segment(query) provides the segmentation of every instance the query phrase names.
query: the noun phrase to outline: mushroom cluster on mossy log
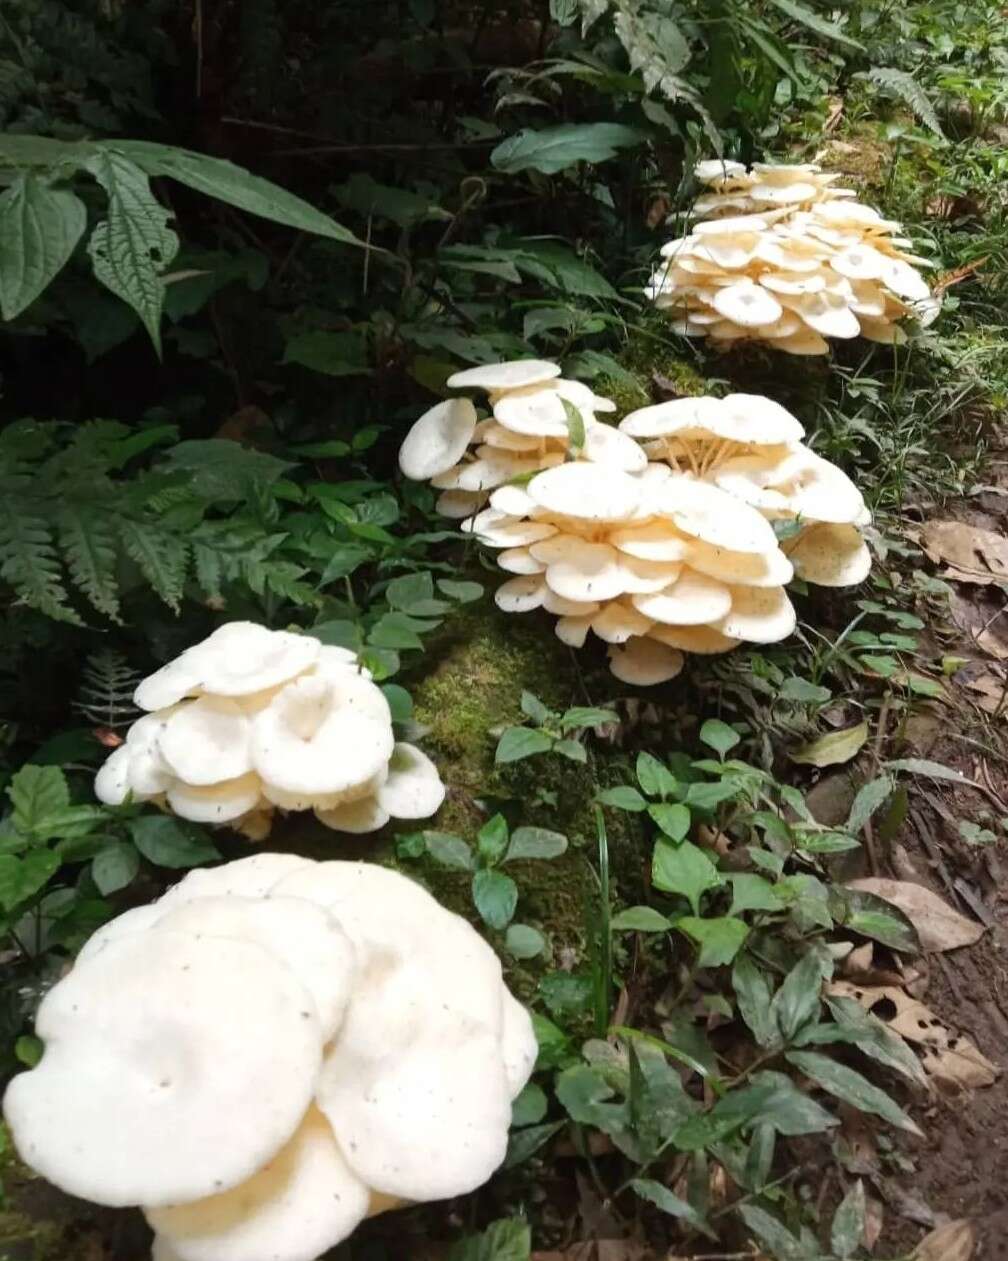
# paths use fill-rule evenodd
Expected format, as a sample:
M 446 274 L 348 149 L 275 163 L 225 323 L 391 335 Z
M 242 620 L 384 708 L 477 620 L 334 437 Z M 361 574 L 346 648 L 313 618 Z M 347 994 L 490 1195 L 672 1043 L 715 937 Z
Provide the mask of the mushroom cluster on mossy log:
M 690 337 L 706 337 L 725 346 L 742 341 L 757 341 L 794 355 L 826 355 L 829 338 L 848 339 L 860 335 L 877 342 L 900 343 L 907 339 L 900 322 L 910 316 L 926 326 L 938 316 L 940 304 L 917 269 L 930 261 L 911 252 L 912 244 L 897 221 L 884 219 L 878 211 L 857 201 L 855 191 L 834 186 L 838 177 L 813 163 L 790 165 L 754 163 L 750 171 L 736 161 L 709 160 L 698 164 L 695 175 L 708 189 L 692 206 L 697 221 L 688 235 L 668 242 L 661 251 L 664 262 L 653 273 L 646 294 L 673 318 L 675 331 Z
M 227 823 L 254 841 L 269 835 L 275 811 L 313 810 L 324 826 L 351 833 L 375 831 L 392 818 L 426 818 L 437 811 L 446 793 L 434 764 L 414 745 L 395 741 L 389 702 L 350 650 L 324 645 L 313 636 L 273 630 L 247 621 L 225 624 L 139 684 L 134 699 L 139 708 L 153 711 L 133 723 L 123 744 L 111 754 L 96 776 L 95 793 L 106 804 L 152 800 L 185 819 L 218 825 Z
M 859 529 L 871 519 L 861 494 L 843 472 L 803 445 L 804 430 L 796 418 L 770 399 L 746 394 L 681 399 L 634 411 L 616 429 L 596 417 L 613 406 L 579 382 L 563 381 L 556 364 L 530 359 L 458 373 L 449 384 L 475 384 L 490 393 L 491 418 L 467 411 L 468 445 L 456 431 L 450 444 L 438 433 L 452 418 L 444 403 L 420 417 L 403 444 L 402 469 L 408 476 L 452 457 L 454 464 L 430 476 L 433 483 L 465 498 L 442 506 L 450 516 L 470 512 L 460 527 L 497 551 L 498 565 L 513 576 L 496 591 L 495 601 L 504 612 L 522 613 L 540 607 L 557 616 L 556 634 L 564 643 L 581 648 L 590 631 L 609 645 L 610 670 L 624 682 L 645 686 L 670 679 L 682 669 L 684 652 L 707 654 L 727 651 L 742 642 L 767 643 L 786 638 L 795 628 L 795 614 L 784 587 L 795 575 L 828 586 L 854 585 L 868 576 L 870 556 Z
M 17 1152 L 30 1167 L 70 1194 L 111 1207 L 141 1205 L 156 1233 L 154 1261 L 312 1261 L 347 1237 L 364 1218 L 397 1206 L 467 1193 L 485 1182 L 505 1157 L 512 1102 L 528 1080 L 538 1051 L 529 1016 L 504 985 L 499 959 L 477 932 L 406 877 L 372 864 L 312 861 L 290 854 L 262 853 L 224 866 L 191 872 L 159 901 L 127 912 L 98 931 L 40 1005 L 35 1028 L 45 1049 L 38 1066 L 12 1080 L 3 1103 Z

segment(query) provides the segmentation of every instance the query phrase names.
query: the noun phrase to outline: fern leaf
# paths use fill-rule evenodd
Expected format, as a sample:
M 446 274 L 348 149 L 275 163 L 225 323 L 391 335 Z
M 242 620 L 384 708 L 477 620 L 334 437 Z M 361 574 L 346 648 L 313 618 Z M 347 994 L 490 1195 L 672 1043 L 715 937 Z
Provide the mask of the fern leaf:
M 83 624 L 78 614 L 69 606 L 60 565 L 49 524 L 24 501 L 9 494 L 12 479 L 8 479 L 7 493 L 0 495 L 0 578 L 11 586 L 19 599 L 53 619 L 77 625 Z
M 71 578 L 97 611 L 115 622 L 120 623 L 116 570 L 117 552 L 114 524 L 107 508 L 98 505 L 70 501 L 62 504 L 57 522 L 60 543 Z
M 920 121 L 939 137 L 945 139 L 939 119 L 931 102 L 923 88 L 909 73 L 893 67 L 873 67 L 862 76 L 878 87 L 894 95 L 903 101 Z
M 132 698 L 141 675 L 131 668 L 123 657 L 114 651 L 104 650 L 90 655 L 84 667 L 77 700 L 72 705 L 95 725 L 117 728 L 129 725 L 140 712 Z
M 167 533 L 162 525 L 136 520 L 122 520 L 117 527 L 125 552 L 137 565 L 158 596 L 174 611 L 178 613 L 188 567 L 188 545 L 184 540 Z

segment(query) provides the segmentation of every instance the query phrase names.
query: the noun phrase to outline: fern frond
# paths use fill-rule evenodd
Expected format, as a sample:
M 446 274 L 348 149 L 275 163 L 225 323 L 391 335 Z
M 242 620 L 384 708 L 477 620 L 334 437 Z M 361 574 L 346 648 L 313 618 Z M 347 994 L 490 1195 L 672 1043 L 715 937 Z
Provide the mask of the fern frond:
M 35 511 L 26 499 L 18 499 L 9 493 L 12 479 L 7 479 L 6 493 L 0 495 L 0 578 L 12 587 L 17 598 L 56 620 L 82 626 L 80 617 L 67 602 L 67 594 L 51 529 L 46 519 Z
M 135 520 L 122 520 L 118 527 L 121 542 L 128 556 L 133 560 L 156 593 L 173 611 L 178 612 L 188 567 L 189 548 L 185 540 L 168 534 L 159 525 Z
M 114 525 L 107 508 L 98 502 L 86 503 L 68 501 L 61 506 L 57 520 L 59 540 L 64 553 L 66 566 L 75 585 L 80 589 L 96 610 L 115 622 L 120 623 L 116 569 L 117 551 Z
M 113 651 L 103 650 L 91 655 L 84 666 L 78 698 L 72 705 L 95 725 L 116 728 L 128 726 L 140 712 L 131 698 L 142 675 L 130 667 L 123 656 Z
M 939 137 L 945 138 L 939 119 L 933 105 L 922 86 L 907 72 L 894 67 L 873 67 L 863 75 L 856 77 L 863 77 L 873 84 L 903 101 L 920 121 Z

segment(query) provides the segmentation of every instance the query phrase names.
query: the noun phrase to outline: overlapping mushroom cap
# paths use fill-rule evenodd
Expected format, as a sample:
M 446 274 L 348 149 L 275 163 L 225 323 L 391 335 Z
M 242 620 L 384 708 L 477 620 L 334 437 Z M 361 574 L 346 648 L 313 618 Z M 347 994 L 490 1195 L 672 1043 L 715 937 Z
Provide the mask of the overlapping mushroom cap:
M 683 653 L 719 654 L 743 642 L 768 643 L 784 638 L 795 628 L 795 613 L 784 588 L 795 575 L 827 585 L 855 584 L 866 576 L 871 559 L 857 527 L 868 519 L 863 499 L 846 475 L 803 445 L 803 427 L 784 407 L 758 395 L 680 399 L 635 411 L 615 429 L 596 419 L 604 403 L 585 387 L 556 377 L 557 365 L 521 360 L 459 375 L 496 392 L 495 423 L 540 424 L 539 450 L 512 466 L 512 475 L 473 503 L 480 507 L 460 527 L 497 551 L 499 567 L 514 575 L 497 590 L 496 603 L 507 612 L 521 613 L 540 607 L 557 616 L 556 635 L 572 647 L 582 647 L 590 631 L 609 645 L 610 668 L 624 682 L 645 685 L 673 678 L 683 666 Z M 546 415 L 560 396 L 577 410 L 560 421 Z M 774 521 L 788 522 L 786 542 L 779 541 Z M 525 381 L 536 380 L 500 395 L 507 381 Z M 462 471 L 480 463 L 477 459 L 456 465 Z
M 899 322 L 910 315 L 926 326 L 938 316 L 939 304 L 917 268 L 930 264 L 915 254 L 900 225 L 857 201 L 854 191 L 834 186 L 839 176 L 814 164 L 778 165 L 755 163 L 749 171 L 740 162 L 701 161 L 695 173 L 708 190 L 693 205 L 697 221 L 689 235 L 669 242 L 662 249 L 663 262 L 655 271 L 646 292 L 659 307 L 668 310 L 680 333 L 726 343 L 757 339 L 794 355 L 827 354 L 829 339 L 862 336 L 877 342 L 900 343 L 907 337 Z
M 28 1165 L 68 1192 L 107 1206 L 142 1206 L 155 1230 L 154 1261 L 313 1261 L 348 1236 L 365 1217 L 405 1201 L 433 1200 L 472 1191 L 487 1179 L 505 1156 L 511 1104 L 531 1074 L 537 1050 L 529 1016 L 506 989 L 496 954 L 470 926 L 405 877 L 376 866 L 266 853 L 187 876 L 158 902 L 129 912 L 99 930 L 39 1007 L 36 1029 L 46 1046 L 39 1066 L 11 1081 L 3 1108 L 18 1151 Z
M 184 818 L 211 824 L 230 824 L 257 841 L 268 835 L 275 810 L 313 810 L 324 825 L 351 833 L 380 829 L 391 818 L 426 818 L 438 809 L 446 793 L 433 763 L 415 746 L 395 742 L 390 711 L 384 695 L 349 650 L 325 645 L 312 636 L 272 630 L 246 621 L 226 624 L 143 681 L 134 695 L 137 705 L 154 711 L 138 719 L 99 771 L 94 785 L 97 797 L 108 804 L 152 799 Z

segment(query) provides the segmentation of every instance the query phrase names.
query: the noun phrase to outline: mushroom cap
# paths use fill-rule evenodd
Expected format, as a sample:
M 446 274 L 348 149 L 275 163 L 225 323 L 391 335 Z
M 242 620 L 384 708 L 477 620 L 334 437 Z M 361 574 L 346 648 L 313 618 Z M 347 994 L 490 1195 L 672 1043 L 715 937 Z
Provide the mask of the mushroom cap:
M 756 643 L 776 642 L 787 637 L 795 629 L 796 619 L 794 610 L 783 587 L 762 588 L 738 586 L 732 588 L 732 610 L 714 627 L 727 637 Z
M 562 397 L 552 388 L 544 388 L 536 391 L 502 395 L 494 404 L 494 418 L 505 428 L 519 434 L 536 436 L 542 438 L 564 438 L 568 435 L 567 416 Z
M 667 681 L 675 677 L 681 672 L 684 662 L 682 653 L 650 637 L 632 638 L 624 645 L 610 647 L 608 654 L 611 673 L 623 682 L 638 686 L 648 686 Z
M 330 679 L 304 678 L 286 686 L 270 705 L 253 719 L 251 750 L 252 762 L 263 779 L 291 793 L 340 793 L 370 780 L 385 767 L 394 745 L 391 716 L 385 696 L 373 682 L 358 675 L 348 674 Z
M 479 448 L 479 458 L 460 466 L 454 479 L 456 489 L 474 492 L 490 491 L 515 478 L 533 474 L 542 468 L 563 462 L 563 455 L 559 452 L 549 453 L 540 457 L 525 457 L 488 447 Z
M 780 317 L 783 308 L 774 295 L 761 286 L 748 279 L 735 284 L 720 288 L 714 298 L 712 305 L 722 316 L 744 327 L 772 323 Z
M 538 1054 L 538 1045 L 531 1018 L 526 1008 L 516 1000 L 506 987 L 502 987 L 502 1012 L 501 1043 L 504 1070 L 509 1094 L 512 1099 L 516 1098 L 531 1077 Z
M 805 528 L 788 547 L 788 556 L 798 576 L 808 582 L 827 587 L 840 587 L 857 585 L 867 577 L 871 568 L 871 554 L 858 529 L 852 524 L 818 523 Z
M 691 540 L 685 537 L 668 521 L 651 521 L 642 525 L 625 527 L 612 531 L 609 535 L 609 542 L 621 552 L 639 559 L 657 561 L 675 562 L 685 559 L 691 548 Z
M 594 543 L 564 535 L 566 545 L 562 557 L 548 564 L 545 574 L 545 581 L 554 593 L 566 599 L 581 602 L 605 601 L 619 596 L 624 590 L 623 573 L 621 569 L 619 553 L 606 543 Z
M 349 801 L 344 801 L 332 806 L 318 804 L 314 808 L 314 813 L 319 822 L 330 829 L 356 835 L 377 831 L 389 822 L 390 815 L 380 804 L 375 795 L 368 795 Z
M 580 648 L 584 646 L 588 633 L 591 628 L 591 616 L 570 616 L 559 618 L 554 627 L 554 632 L 557 638 L 566 645 L 573 648 Z
M 313 1261 L 348 1236 L 369 1213 L 370 1189 L 351 1172 L 336 1142 L 330 1125 L 314 1106 L 291 1139 L 262 1170 L 229 1191 L 187 1204 L 147 1210 L 148 1222 L 170 1246 L 180 1261 Z
M 224 624 L 203 640 L 141 682 L 134 693 L 134 702 L 141 709 L 158 710 L 175 704 L 186 696 L 206 692 L 221 696 L 240 696 L 254 693 L 290 680 L 310 666 L 318 655 L 321 642 L 310 636 L 271 630 L 255 623 L 238 621 Z
M 582 457 L 588 461 L 630 473 L 640 473 L 647 465 L 648 461 L 646 453 L 628 434 L 607 424 L 596 422 L 587 426 Z
M 524 575 L 505 581 L 494 594 L 494 601 L 504 613 L 521 613 L 531 611 L 541 606 L 547 589 L 545 583 L 540 575 Z
M 515 453 L 524 454 L 539 452 L 542 439 L 537 435 L 531 435 L 515 432 L 491 420 L 488 427 L 480 437 L 481 443 L 488 446 Z
M 125 743 L 114 750 L 106 759 L 96 774 L 94 782 L 94 792 L 99 801 L 106 805 L 117 806 L 122 804 L 130 793 L 129 778 L 130 750 Z
M 553 381 L 553 387 L 561 397 L 572 403 L 582 411 L 591 413 L 598 412 L 608 413 L 617 411 L 617 404 L 612 400 L 594 393 L 592 389 L 580 381 L 561 378 Z
M 653 624 L 653 620 L 647 617 L 630 604 L 612 600 L 605 604 L 590 620 L 591 628 L 600 639 L 611 644 L 621 644 L 635 636 L 641 636 L 647 633 Z
M 861 493 L 847 475 L 835 465 L 806 448 L 797 448 L 789 458 L 779 466 L 777 485 L 784 486 L 792 512 L 809 520 L 845 524 L 855 522 L 864 511 L 865 505 Z
M 544 586 L 542 601 L 542 606 L 544 610 L 560 617 L 581 617 L 593 615 L 599 611 L 601 605 L 596 601 L 576 600 L 559 595 L 547 586 Z
M 690 550 L 686 563 L 697 572 L 730 584 L 749 586 L 775 586 L 786 585 L 794 576 L 791 563 L 779 547 L 766 553 L 742 553 L 730 551 L 697 541 Z
M 702 396 L 675 399 L 636 410 L 625 417 L 619 427 L 622 432 L 634 438 L 643 439 L 674 436 L 687 437 L 712 432 L 711 425 L 718 422 L 722 413 L 721 401 L 711 397 Z
M 499 552 L 496 559 L 498 566 L 508 572 L 519 575 L 530 575 L 543 573 L 547 566 L 535 558 L 527 547 L 516 547 Z
M 721 427 L 712 429 L 718 435 L 739 442 L 763 445 L 772 445 L 799 442 L 804 436 L 804 427 L 786 408 L 765 396 L 733 392 L 720 401 L 722 414 L 717 423 Z
M 702 160 L 695 165 L 694 172 L 697 179 L 703 183 L 715 182 L 729 177 L 747 174 L 745 164 L 734 160 L 717 158 Z
M 193 869 L 167 891 L 156 905 L 162 908 L 197 898 L 231 896 L 254 898 L 265 897 L 277 882 L 302 870 L 313 869 L 316 865 L 314 861 L 297 854 L 267 852 L 255 854 L 214 867 Z M 124 915 L 99 929 L 95 936 L 100 936 L 127 916 Z M 94 941 L 94 937 L 88 943 L 89 948 Z
M 552 362 L 530 359 L 525 359 L 484 365 L 456 372 L 447 379 L 448 388 L 478 388 L 488 392 L 509 391 L 549 381 L 561 375 L 561 368 Z
M 435 765 L 420 749 L 410 743 L 396 742 L 390 762 L 388 777 L 376 793 L 379 806 L 391 816 L 401 819 L 427 818 L 434 815 L 444 801 L 446 790 Z
M 490 506 L 494 511 L 513 517 L 521 517 L 533 511 L 536 505 L 527 494 L 522 486 L 514 485 L 503 485 L 492 492 L 490 498 Z
M 777 544 L 773 529 L 758 511 L 715 486 L 683 476 L 672 478 L 657 490 L 656 499 L 662 513 L 670 517 L 684 533 L 729 551 L 763 553 L 774 550 Z
M 77 965 L 49 991 L 39 1008 L 35 1028 L 47 1047 L 37 1067 L 12 1079 L 4 1100 L 5 1115 L 21 1157 L 41 1175 L 75 1196 L 113 1207 L 141 1204 L 157 1207 L 194 1200 L 245 1181 L 275 1155 L 295 1131 L 308 1107 L 321 1060 L 322 1034 L 311 996 L 287 967 L 262 948 L 248 942 L 157 930 L 123 936 Z
M 528 494 L 541 507 L 550 512 L 581 520 L 598 521 L 620 521 L 630 519 L 637 507 L 641 491 L 640 484 L 625 472 L 581 461 L 550 469 L 533 477 L 527 487 Z
M 528 546 L 549 538 L 557 533 L 556 526 L 547 522 L 526 520 L 493 507 L 485 510 L 462 525 L 463 532 L 471 533 L 487 546 L 505 549 Z
M 107 922 L 92 934 L 78 952 L 75 962 L 80 962 L 100 952 L 110 942 L 126 936 L 152 928 L 164 914 L 164 908 L 161 903 L 155 902 L 134 907 Z
M 829 345 L 820 335 L 810 328 L 807 328 L 774 342 L 776 348 L 791 354 L 804 356 L 829 354 Z
M 484 502 L 485 496 L 483 492 L 473 492 L 454 489 L 443 491 L 436 500 L 435 509 L 438 514 L 453 519 L 462 519 L 478 511 Z
M 791 297 L 781 295 L 784 304 L 797 313 L 806 325 L 824 336 L 844 339 L 856 337 L 860 330 L 857 318 L 850 309 L 847 299 L 841 295 L 824 291 Z
M 143 800 L 165 792 L 175 778 L 175 774 L 163 755 L 161 740 L 166 723 L 184 706 L 178 705 L 143 715 L 133 723 L 127 732 L 125 742 L 129 752 L 128 788 L 135 800 Z
M 180 817 L 195 822 L 217 825 L 232 822 L 254 808 L 261 798 L 261 781 L 256 773 L 250 772 L 242 776 L 208 785 L 191 785 L 181 780 L 175 780 L 166 791 L 165 796 L 171 811 Z
M 323 909 L 302 898 L 249 898 L 232 895 L 202 898 L 160 906 L 161 916 L 156 927 L 186 933 L 198 939 L 222 938 L 255 943 L 289 968 L 313 998 L 324 1043 L 336 1033 L 349 997 L 357 965 L 355 949 L 337 921 Z
M 692 625 L 709 624 L 725 616 L 732 606 L 731 590 L 725 584 L 690 569 L 684 569 L 677 580 L 658 593 L 632 596 L 632 603 L 637 610 L 652 621 L 675 625 Z
M 699 655 L 709 655 L 729 651 L 738 646 L 741 641 L 727 636 L 713 627 L 704 625 L 686 626 L 679 625 L 673 626 L 655 624 L 648 633 L 649 637 L 673 648 Z
M 438 403 L 427 411 L 413 424 L 400 448 L 399 465 L 404 476 L 413 480 L 423 481 L 454 466 L 462 457 L 472 439 L 477 420 L 476 410 L 468 398 L 451 398 Z
M 173 773 L 190 785 L 208 785 L 240 777 L 252 770 L 249 748 L 251 724 L 248 716 L 235 701 L 227 697 L 204 695 L 181 706 L 163 723 L 158 741 L 161 754 Z

